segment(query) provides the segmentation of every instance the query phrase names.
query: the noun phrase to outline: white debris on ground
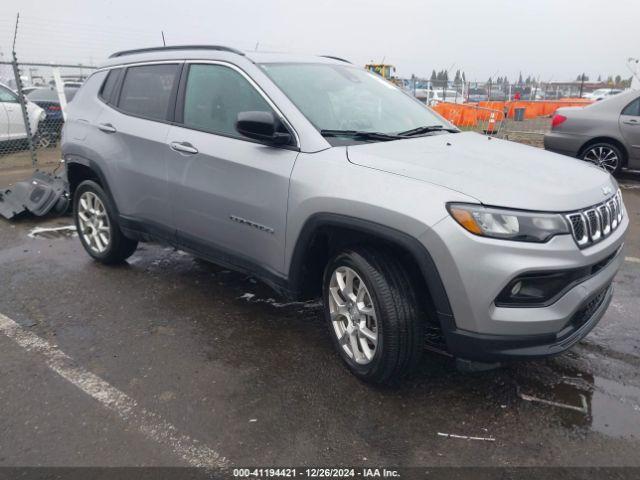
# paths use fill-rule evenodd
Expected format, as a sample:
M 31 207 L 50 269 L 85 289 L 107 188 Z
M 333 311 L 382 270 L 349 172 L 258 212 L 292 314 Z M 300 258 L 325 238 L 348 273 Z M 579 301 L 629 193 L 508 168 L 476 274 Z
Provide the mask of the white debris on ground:
M 526 401 L 539 403 L 564 409 L 576 411 L 584 414 L 588 416 L 588 403 L 586 397 L 582 394 L 578 394 L 582 405 L 580 406 L 571 405 L 553 401 L 544 399 L 529 395 L 523 393 L 518 391 L 518 395 L 521 399 Z
M 73 225 L 66 225 L 68 226 L 52 227 L 36 227 L 29 231 L 27 236 L 30 238 L 45 237 L 49 234 L 59 232 L 64 233 L 68 233 L 72 236 L 77 236 L 76 227 Z
M 480 437 L 461 435 L 438 432 L 437 435 L 442 437 L 467 440 L 483 441 L 487 441 L 494 442 L 496 438 L 490 437 Z
M 265 303 L 270 305 L 276 308 L 297 307 L 310 308 L 318 308 L 322 306 L 322 303 L 318 301 L 312 301 L 302 302 L 298 301 L 290 302 L 278 302 L 273 298 L 269 298 L 265 299 L 257 297 L 256 295 L 252 293 L 247 292 L 236 299 L 240 300 L 244 300 L 250 303 Z

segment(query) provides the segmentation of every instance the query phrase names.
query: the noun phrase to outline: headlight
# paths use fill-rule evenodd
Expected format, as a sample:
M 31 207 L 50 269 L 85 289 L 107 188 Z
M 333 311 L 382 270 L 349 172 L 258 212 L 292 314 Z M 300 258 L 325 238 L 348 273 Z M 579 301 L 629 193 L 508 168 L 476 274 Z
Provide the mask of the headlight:
M 451 203 L 447 205 L 448 210 L 452 217 L 466 230 L 476 235 L 495 238 L 531 242 L 544 242 L 556 235 L 570 233 L 567 223 L 561 215 L 555 214 L 528 212 L 484 207 L 479 205 Z
M 43 121 L 46 117 L 46 113 L 43 109 L 43 111 L 41 111 L 39 117 L 39 121 Z

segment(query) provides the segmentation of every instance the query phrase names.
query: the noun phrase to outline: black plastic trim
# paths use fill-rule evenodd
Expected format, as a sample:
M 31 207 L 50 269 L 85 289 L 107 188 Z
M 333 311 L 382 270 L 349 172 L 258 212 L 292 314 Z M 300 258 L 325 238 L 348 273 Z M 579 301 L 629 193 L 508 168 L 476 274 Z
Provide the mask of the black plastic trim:
M 434 261 L 425 247 L 415 238 L 401 231 L 373 222 L 353 217 L 331 213 L 318 213 L 313 215 L 305 222 L 294 248 L 289 273 L 289 282 L 292 292 L 297 296 L 301 290 L 305 274 L 305 260 L 306 250 L 315 234 L 323 227 L 338 227 L 347 228 L 370 235 L 374 238 L 385 240 L 401 247 L 411 253 L 425 280 L 435 308 L 438 319 L 442 328 L 451 330 L 455 328 L 455 324 L 452 311 L 446 291 Z
M 320 57 L 334 60 L 349 64 L 352 64 L 352 62 L 340 57 L 329 55 L 320 55 Z
M 229 269 L 253 276 L 257 278 L 285 297 L 290 297 L 287 280 L 284 276 L 272 270 L 266 266 L 255 262 L 247 257 L 228 250 L 216 244 L 202 240 L 148 220 L 119 215 L 119 227 L 127 237 L 143 241 L 158 241 L 184 250 L 198 257 Z
M 568 324 L 557 334 L 533 335 L 487 335 L 456 329 L 444 332 L 449 352 L 456 357 L 479 362 L 497 362 L 538 358 L 558 355 L 570 348 L 587 335 L 599 322 L 610 303 L 613 293 L 613 285 L 609 285 L 603 300 L 588 320 L 576 327 Z M 597 292 L 584 301 L 583 305 L 587 304 L 601 292 Z
M 591 278 L 613 261 L 622 250 L 622 245 L 616 251 L 610 254 L 599 261 L 589 265 L 574 269 L 551 271 L 547 270 L 539 271 L 527 271 L 510 280 L 498 296 L 494 302 L 497 307 L 512 308 L 534 308 L 547 307 L 555 303 L 570 290 L 579 284 L 584 282 Z M 573 275 L 572 279 L 560 290 L 553 296 L 542 302 L 516 303 L 518 302 L 506 302 L 498 300 L 502 293 L 517 281 L 539 276 L 561 275 L 560 274 L 568 275 L 568 277 Z

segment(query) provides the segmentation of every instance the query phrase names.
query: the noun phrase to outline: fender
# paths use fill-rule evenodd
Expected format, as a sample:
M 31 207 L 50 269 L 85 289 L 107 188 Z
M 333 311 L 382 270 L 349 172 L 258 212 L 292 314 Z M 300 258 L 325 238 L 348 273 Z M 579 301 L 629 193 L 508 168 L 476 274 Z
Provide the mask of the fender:
M 401 231 L 370 221 L 344 215 L 329 213 L 317 213 L 308 218 L 303 227 L 294 248 L 289 273 L 289 287 L 294 292 L 300 292 L 304 277 L 304 261 L 307 248 L 316 233 L 323 227 L 337 227 L 350 229 L 399 246 L 411 254 L 425 280 L 435 308 L 437 316 L 443 329 L 455 326 L 452 310 L 442 281 L 434 261 L 427 249 L 415 238 Z
M 74 164 L 81 165 L 90 169 L 97 177 L 103 189 L 108 196 L 111 203 L 118 216 L 119 212 L 105 175 L 102 169 L 97 162 L 77 155 L 68 155 L 65 159 L 65 166 L 67 177 L 70 183 L 70 190 L 72 186 L 70 177 L 69 179 L 69 167 Z M 73 194 L 72 190 L 69 194 Z

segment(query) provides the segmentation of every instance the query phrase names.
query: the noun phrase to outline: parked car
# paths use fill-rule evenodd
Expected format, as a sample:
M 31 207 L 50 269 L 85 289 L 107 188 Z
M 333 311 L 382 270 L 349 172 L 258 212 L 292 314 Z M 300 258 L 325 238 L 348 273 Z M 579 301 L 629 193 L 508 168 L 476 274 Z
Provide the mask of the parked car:
M 338 354 L 354 374 L 367 382 L 390 383 L 408 373 L 421 357 L 426 342 L 464 360 L 491 362 L 556 355 L 574 345 L 598 323 L 612 299 L 612 280 L 625 257 L 620 251 L 629 222 L 616 181 L 607 173 L 571 158 L 469 132 L 463 133 L 427 107 L 378 76 L 340 60 L 318 57 L 240 51 L 220 46 L 155 48 L 116 53 L 89 78 L 69 106 L 62 145 L 80 242 L 91 257 L 105 265 L 125 261 L 142 241 L 160 241 L 221 265 L 255 276 L 286 297 L 300 299 L 322 297 L 327 326 Z
M 483 89 L 470 89 L 468 93 L 468 102 L 476 103 L 479 102 L 483 101 L 487 101 L 489 97 L 487 91 Z
M 607 88 L 603 89 L 598 89 L 593 92 L 583 95 L 584 98 L 590 99 L 595 101 L 599 101 L 604 99 L 618 94 L 624 91 L 620 89 Z
M 27 94 L 27 98 L 42 108 L 46 113 L 46 117 L 40 124 L 39 139 L 41 147 L 45 147 L 55 145 L 58 141 L 64 120 L 62 109 L 56 88 L 53 85 L 48 87 L 41 87 L 34 90 Z M 71 102 L 80 86 L 66 86 L 65 83 L 64 92 L 67 103 Z
M 22 93 L 25 95 L 27 95 L 34 90 L 35 90 L 40 87 L 34 86 L 28 86 L 22 88 Z
M 428 105 L 433 105 L 442 102 L 455 103 L 459 104 L 464 103 L 464 99 L 462 93 L 452 89 L 448 89 L 444 90 L 436 88 L 437 89 L 428 89 L 420 90 L 416 89 L 416 97 Z
M 545 149 L 587 160 L 615 175 L 623 168 L 640 168 L 640 91 L 628 91 L 585 107 L 567 107 L 558 109 L 552 120 L 552 129 L 544 138 Z
M 6 141 L 23 140 L 27 139 L 27 132 L 18 95 L 10 88 L 0 83 L 0 141 Z M 31 132 L 35 134 L 38 130 L 39 124 L 44 120 L 45 116 L 44 110 L 32 102 L 28 101 L 26 105 Z

